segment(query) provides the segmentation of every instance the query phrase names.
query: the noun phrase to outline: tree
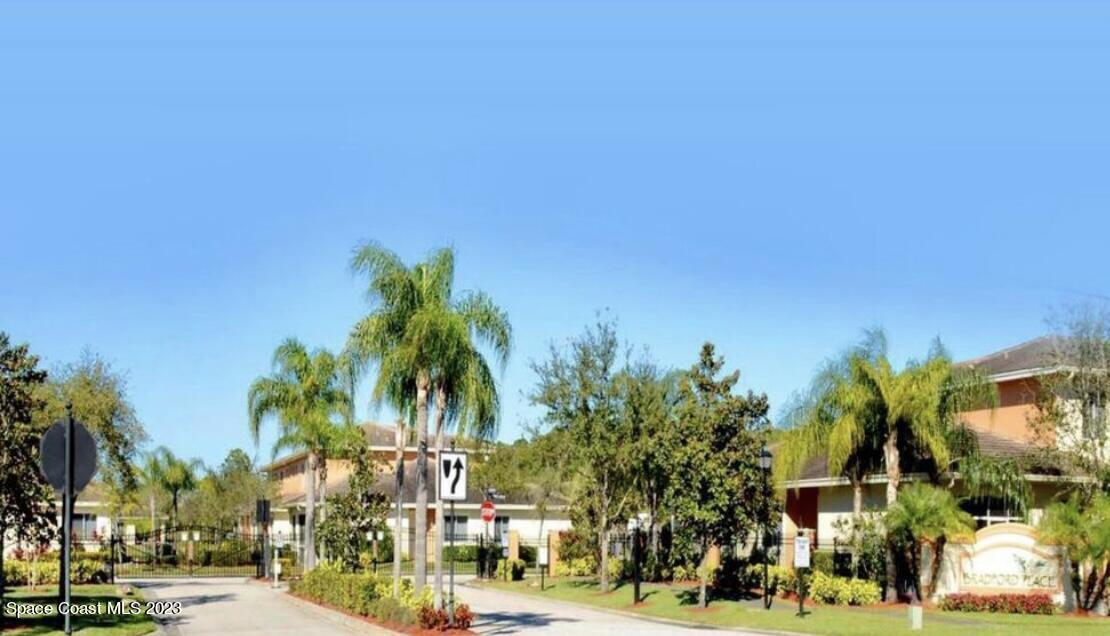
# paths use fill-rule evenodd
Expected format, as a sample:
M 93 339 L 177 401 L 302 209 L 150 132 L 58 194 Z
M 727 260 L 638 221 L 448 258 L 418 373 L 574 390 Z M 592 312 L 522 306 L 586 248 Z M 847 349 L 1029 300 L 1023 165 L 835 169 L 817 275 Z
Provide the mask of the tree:
M 330 452 L 341 444 L 351 431 L 341 429 L 338 423 L 349 411 L 349 394 L 345 388 L 336 357 L 322 348 L 310 353 L 297 339 L 291 338 L 284 341 L 274 352 L 272 376 L 256 378 L 248 390 L 249 428 L 257 445 L 263 420 L 276 417 L 279 427 L 279 437 L 275 445 L 275 453 L 282 449 L 306 451 L 305 492 L 305 570 L 312 570 L 316 564 L 316 544 L 315 540 L 317 476 L 326 484 L 327 474 L 326 461 Z
M 250 516 L 255 509 L 257 499 L 267 496 L 272 487 L 267 477 L 256 468 L 253 459 L 241 449 L 232 449 L 216 470 L 212 470 L 200 480 L 196 491 L 184 504 L 183 517 L 190 523 L 221 528 L 233 527 L 246 517 Z
M 1053 503 L 1047 507 L 1037 529 L 1043 542 L 1061 546 L 1067 554 L 1071 570 L 1070 579 L 1080 608 L 1089 611 L 1095 609 L 1105 597 L 1110 570 L 1110 496 L 1103 493 L 1094 493 L 1085 502 L 1083 492 L 1076 492 L 1066 501 Z
M 935 592 L 945 547 L 950 536 L 973 533 L 976 528 L 972 516 L 961 509 L 951 492 L 926 483 L 913 483 L 900 492 L 895 503 L 888 508 L 884 519 L 887 529 L 907 551 L 907 560 L 915 570 L 914 575 L 916 598 L 919 602 Z M 923 547 L 930 550 L 930 575 L 928 581 L 924 581 Z
M 18 543 L 28 542 L 35 548 L 47 543 L 53 537 L 56 514 L 50 491 L 39 471 L 39 436 L 32 424 L 32 416 L 42 405 L 36 394 L 46 380 L 47 374 L 38 368 L 39 359 L 30 353 L 27 344 L 13 346 L 7 333 L 0 332 L 0 606 L 4 604 L 3 595 L 3 566 L 4 542 L 10 530 Z
M 389 506 L 388 497 L 376 491 L 377 466 L 372 462 L 364 437 L 351 439 L 340 454 L 351 462 L 351 471 L 348 481 L 348 490 L 334 495 L 324 503 L 329 512 L 320 525 L 319 534 L 321 544 L 326 547 L 328 553 L 346 572 L 356 571 L 361 565 L 361 555 L 367 546 L 369 534 L 384 527 L 384 522 Z
M 171 450 L 164 446 L 160 446 L 152 452 L 153 457 L 148 465 L 157 484 L 170 498 L 172 517 L 172 526 L 176 527 L 178 523 L 179 504 L 183 494 L 195 490 L 198 485 L 199 473 L 205 468 L 199 459 L 187 460 L 176 456 Z
M 1064 474 L 1080 478 L 1071 482 L 1086 501 L 1110 487 L 1110 361 L 1110 308 L 1100 304 L 1080 304 L 1063 309 L 1049 323 L 1053 333 L 1048 337 L 1049 353 L 1040 362 L 1043 367 L 1054 371 L 1038 377 L 1041 387 L 1037 400 L 1037 410 L 1032 422 L 1035 433 L 1047 463 L 1058 467 Z
M 531 364 L 538 377 L 537 385 L 531 396 L 531 402 L 546 408 L 544 419 L 557 430 L 565 432 L 571 470 L 573 514 L 598 540 L 600 585 L 603 592 L 609 591 L 608 559 L 610 533 L 614 524 L 626 517 L 634 498 L 628 422 L 621 414 L 620 393 L 616 378 L 620 370 L 617 366 L 618 344 L 615 328 L 611 323 L 599 322 L 561 349 L 552 345 L 547 362 Z
M 44 405 L 38 416 L 39 425 L 43 427 L 64 418 L 67 403 L 73 406 L 73 416 L 87 427 L 97 441 L 100 455 L 99 462 L 98 479 L 108 487 L 113 515 L 118 518 L 124 508 L 134 501 L 139 486 L 133 465 L 139 454 L 138 450 L 146 441 L 147 435 L 127 395 L 127 377 L 98 355 L 86 349 L 77 362 L 63 366 L 56 371 L 42 392 Z
M 707 343 L 702 347 L 698 361 L 680 381 L 677 420 L 679 443 L 675 450 L 673 471 L 682 478 L 672 482 L 667 493 L 667 501 L 680 532 L 685 533 L 698 549 L 701 563 L 700 572 L 699 605 L 704 608 L 708 604 L 707 583 L 710 574 L 706 560 L 711 546 L 726 546 L 742 543 L 768 509 L 767 492 L 763 491 L 759 456 L 769 425 L 767 396 L 749 393 L 735 396 L 732 392 L 739 379 L 739 371 L 723 376 L 724 359 L 716 355 L 714 345 Z
M 951 465 L 951 454 L 948 444 L 950 433 L 959 423 L 959 414 L 974 409 L 998 405 L 997 388 L 974 370 L 954 367 L 943 347 L 936 342 L 923 362 L 911 360 L 901 371 L 896 371 L 885 354 L 885 336 L 868 335 L 867 341 L 879 342 L 879 346 L 865 346 L 848 354 L 846 360 L 818 384 L 815 415 L 801 419 L 801 426 L 788 436 L 781 459 L 782 471 L 800 470 L 801 463 L 824 444 L 828 449 L 830 475 L 840 475 L 847 469 L 857 486 L 874 465 L 877 443 L 887 480 L 886 497 L 888 508 L 895 503 L 904 467 L 920 463 L 934 467 Z M 888 551 L 887 586 L 892 587 L 897 579 L 892 545 Z M 861 491 L 857 488 L 855 511 L 859 512 Z
M 494 432 L 499 408 L 496 387 L 486 359 L 479 353 L 478 344 L 484 345 L 504 364 L 510 349 L 511 329 L 504 313 L 479 291 L 453 297 L 454 253 L 450 248 L 435 250 L 427 259 L 408 268 L 396 254 L 373 242 L 358 246 L 351 261 L 352 271 L 369 276 L 367 296 L 375 309 L 353 327 L 347 348 L 357 366 L 376 365 L 378 370 L 372 397 L 376 403 L 388 402 L 407 420 L 415 420 L 417 446 L 414 586 L 418 594 L 426 583 L 427 483 L 428 409 L 433 400 L 437 410 L 436 425 L 437 456 L 442 447 L 444 431 L 452 422 L 481 436 Z M 440 598 L 442 579 L 442 532 L 437 533 L 436 598 Z M 396 593 L 400 564 L 400 534 L 395 538 L 394 572 Z M 399 443 L 397 468 L 398 502 L 402 491 L 403 453 Z M 437 523 L 443 526 L 442 508 L 437 506 Z

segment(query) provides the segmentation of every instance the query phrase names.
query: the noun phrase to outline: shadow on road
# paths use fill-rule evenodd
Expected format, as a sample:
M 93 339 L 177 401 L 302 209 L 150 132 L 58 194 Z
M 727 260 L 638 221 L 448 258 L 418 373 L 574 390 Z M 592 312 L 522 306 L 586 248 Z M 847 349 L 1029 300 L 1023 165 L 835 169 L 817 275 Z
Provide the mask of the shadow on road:
M 545 613 L 523 612 L 486 612 L 481 613 L 477 622 L 472 626 L 472 630 L 485 634 L 512 634 L 528 629 L 534 629 L 560 623 L 575 623 L 579 620 L 558 617 Z

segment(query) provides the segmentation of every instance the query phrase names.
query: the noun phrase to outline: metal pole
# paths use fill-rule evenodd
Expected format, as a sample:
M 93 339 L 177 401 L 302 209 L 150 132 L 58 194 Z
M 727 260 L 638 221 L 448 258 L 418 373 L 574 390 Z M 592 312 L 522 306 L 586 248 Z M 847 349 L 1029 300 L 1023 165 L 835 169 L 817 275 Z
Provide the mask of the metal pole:
M 769 563 L 768 544 L 768 520 L 767 483 L 768 479 L 767 474 L 768 470 L 763 469 L 763 507 L 764 511 L 762 523 L 763 529 L 762 536 L 763 558 L 763 600 L 765 609 L 770 609 L 771 605 L 771 601 L 769 591 Z
M 640 592 L 641 579 L 640 550 L 640 529 L 638 521 L 634 527 L 632 536 L 633 544 L 634 576 L 634 605 L 639 604 L 641 599 Z
M 66 504 L 63 523 L 64 527 L 63 554 L 62 572 L 59 580 L 64 582 L 63 598 L 68 610 L 71 600 L 71 583 L 70 579 L 72 546 L 72 524 L 74 496 L 73 474 L 74 438 L 74 423 L 72 415 L 72 405 L 67 403 L 66 429 L 65 434 L 65 477 L 63 494 Z M 70 612 L 66 611 L 64 615 L 64 632 L 68 635 L 72 633 L 71 619 Z
M 455 564 L 456 555 L 454 550 L 455 542 L 455 531 L 457 524 L 455 513 L 455 503 L 452 499 L 451 504 L 451 529 L 449 537 L 451 555 L 449 577 L 449 624 L 453 629 L 455 625 L 455 605 L 454 586 Z

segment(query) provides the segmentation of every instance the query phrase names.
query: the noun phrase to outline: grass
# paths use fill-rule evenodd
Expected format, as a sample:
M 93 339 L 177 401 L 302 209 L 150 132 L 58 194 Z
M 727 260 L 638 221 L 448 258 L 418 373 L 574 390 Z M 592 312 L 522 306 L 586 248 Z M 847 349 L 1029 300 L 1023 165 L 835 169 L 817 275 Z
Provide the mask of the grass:
M 645 616 L 699 623 L 721 627 L 736 627 L 834 635 L 889 636 L 897 634 L 922 634 L 942 636 L 967 636 L 971 634 L 1011 634 L 1020 633 L 1053 636 L 1074 636 L 1078 634 L 1110 634 L 1110 619 L 1067 616 L 1034 616 L 945 612 L 929 609 L 925 610 L 924 629 L 917 632 L 909 630 L 906 606 L 882 606 L 863 608 L 825 606 L 807 607 L 807 617 L 796 617 L 797 605 L 777 598 L 771 610 L 763 610 L 759 600 L 714 600 L 707 611 L 696 608 L 696 587 L 680 585 L 643 584 L 640 590 L 645 602 L 632 607 L 632 585 L 625 584 L 608 593 L 602 593 L 594 580 L 549 579 L 542 593 L 536 579 L 517 582 L 487 582 L 483 586 L 551 599 L 640 614 Z
M 62 634 L 61 621 L 56 611 L 57 603 L 57 586 L 39 586 L 33 591 L 26 588 L 8 588 L 5 594 L 5 610 L 11 601 L 28 604 L 49 604 L 54 606 L 54 613 L 46 616 L 24 617 L 17 619 L 5 611 L 4 634 L 16 634 L 20 636 L 32 636 Z M 101 613 L 93 615 L 71 615 L 71 623 L 74 633 L 79 633 L 83 636 L 135 636 L 152 632 L 156 629 L 153 620 L 145 614 L 108 614 L 106 608 L 101 608 Z M 142 597 L 135 593 L 124 595 L 115 585 L 75 585 L 72 592 L 72 603 L 82 605 L 86 604 L 115 602 L 121 599 L 143 601 Z

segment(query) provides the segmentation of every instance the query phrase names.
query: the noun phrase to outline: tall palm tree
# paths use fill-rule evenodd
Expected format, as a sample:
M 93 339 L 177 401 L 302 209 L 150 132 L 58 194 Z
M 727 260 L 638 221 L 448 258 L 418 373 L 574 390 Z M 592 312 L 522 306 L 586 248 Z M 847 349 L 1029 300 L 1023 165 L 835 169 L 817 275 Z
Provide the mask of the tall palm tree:
M 152 536 L 156 529 L 156 502 L 157 494 L 161 487 L 161 480 L 162 466 L 157 452 L 144 453 L 142 465 L 138 469 L 138 475 L 141 486 L 147 496 L 150 516 L 150 528 Z
M 454 425 L 457 434 L 488 440 L 496 435 L 500 407 L 499 396 L 493 374 L 478 345 L 486 347 L 496 358 L 502 369 L 507 363 L 511 348 L 511 327 L 507 315 L 495 305 L 489 297 L 481 292 L 470 292 L 443 308 L 443 321 L 461 322 L 466 326 L 465 341 L 448 350 L 455 355 L 441 360 L 433 372 L 434 401 L 436 410 L 435 425 L 436 459 L 441 458 L 446 430 Z M 437 496 L 436 507 L 436 537 L 434 571 L 434 605 L 442 608 L 443 572 L 443 546 L 446 527 L 443 501 Z
M 325 487 L 322 494 L 326 497 L 327 457 L 347 433 L 339 424 L 350 412 L 350 396 L 344 386 L 339 363 L 334 355 L 322 348 L 310 353 L 298 340 L 291 338 L 284 341 L 273 354 L 273 375 L 256 379 L 248 390 L 248 410 L 250 431 L 257 445 L 263 420 L 275 416 L 279 426 L 279 436 L 274 450 L 297 450 L 306 452 L 305 491 L 305 570 L 312 570 L 316 564 L 315 528 L 318 472 Z
M 198 459 L 187 460 L 176 456 L 171 450 L 164 446 L 159 446 L 153 453 L 153 457 L 147 467 L 152 470 L 152 475 L 161 488 L 171 497 L 173 518 L 172 525 L 176 527 L 178 523 L 178 511 L 180 498 L 182 494 L 196 489 L 199 479 L 198 475 L 204 468 L 203 463 Z
M 490 370 L 478 348 L 479 342 L 491 348 L 503 364 L 508 354 L 511 334 L 507 318 L 483 293 L 472 293 L 453 298 L 454 254 L 450 248 L 435 250 L 425 261 L 407 267 L 396 254 L 373 242 L 357 247 L 351 261 L 351 271 L 369 276 L 367 295 L 374 310 L 354 326 L 347 346 L 353 358 L 363 365 L 375 364 L 378 371 L 373 391 L 374 403 L 388 403 L 398 410 L 397 496 L 400 503 L 403 468 L 403 426 L 406 421 L 416 425 L 418 451 L 416 475 L 415 555 L 414 584 L 418 593 L 426 583 L 428 411 L 433 401 L 437 408 L 437 447 L 442 446 L 442 431 L 454 421 L 478 434 L 488 433 L 496 424 L 497 394 Z M 400 519 L 395 527 L 394 580 L 399 580 L 400 552 Z
M 886 500 L 888 509 L 895 504 L 904 466 L 916 460 L 943 467 L 951 464 L 951 450 L 948 444 L 952 430 L 959 426 L 959 413 L 997 404 L 997 388 L 973 370 L 954 367 L 943 348 L 936 342 L 923 362 L 910 361 L 902 371 L 895 370 L 886 356 L 885 337 L 879 331 L 868 332 L 863 346 L 851 352 L 819 392 L 815 402 L 819 408 L 810 412 L 787 437 L 781 463 L 783 472 L 799 471 L 805 461 L 827 449 L 830 475 L 848 474 L 855 488 L 854 513 L 859 514 L 863 477 L 881 465 L 886 474 Z M 894 586 L 896 577 L 894 553 L 888 549 L 887 570 L 888 586 Z

